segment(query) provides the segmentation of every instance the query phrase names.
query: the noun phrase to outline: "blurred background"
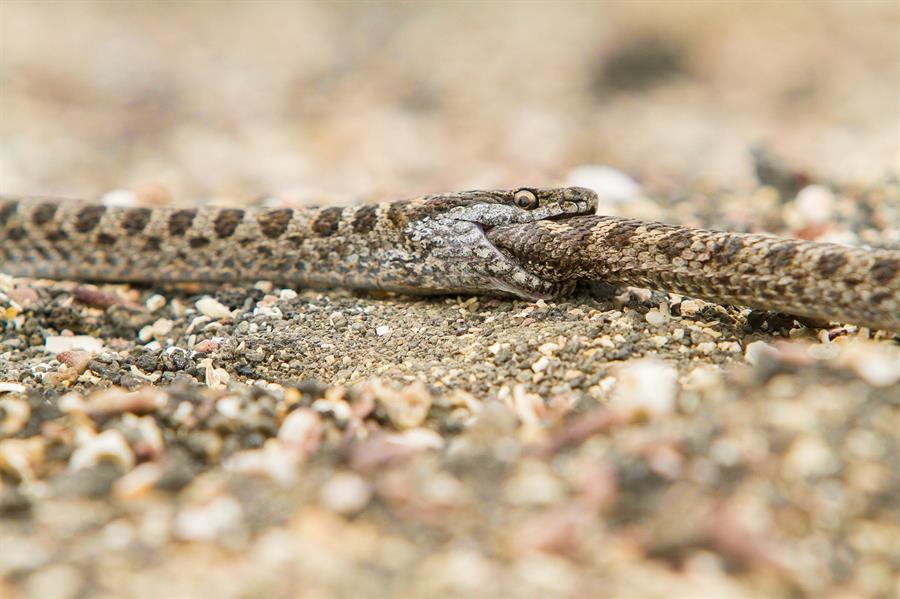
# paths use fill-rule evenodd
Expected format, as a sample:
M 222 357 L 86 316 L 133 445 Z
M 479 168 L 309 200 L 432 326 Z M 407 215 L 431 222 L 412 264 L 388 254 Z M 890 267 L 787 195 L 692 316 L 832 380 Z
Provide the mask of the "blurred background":
M 668 183 L 742 190 L 756 184 L 751 148 L 765 148 L 817 181 L 866 184 L 900 172 L 900 5 L 893 0 L 816 3 L 751 2 L 446 3 L 152 2 L 4 2 L 0 3 L 0 191 L 93 197 L 117 188 L 136 189 L 157 199 L 249 201 L 263 194 L 303 197 L 311 192 L 384 198 L 475 187 L 557 183 L 572 180 L 580 165 L 610 165 L 648 185 Z

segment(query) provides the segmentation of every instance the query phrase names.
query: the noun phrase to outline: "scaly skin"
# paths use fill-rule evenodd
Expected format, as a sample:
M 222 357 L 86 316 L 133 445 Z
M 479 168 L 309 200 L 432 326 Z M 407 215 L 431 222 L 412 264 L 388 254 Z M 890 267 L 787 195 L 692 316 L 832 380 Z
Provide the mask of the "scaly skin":
M 22 277 L 102 281 L 159 282 L 205 281 L 222 282 L 267 280 L 300 286 L 338 286 L 419 294 L 456 293 L 507 293 L 531 299 L 552 298 L 571 289 L 572 284 L 546 281 L 527 272 L 488 243 L 483 232 L 493 226 L 595 212 L 596 194 L 584 188 L 536 189 L 521 190 L 476 191 L 435 195 L 390 203 L 316 209 L 130 208 L 70 201 L 0 197 L 0 272 Z M 526 207 L 516 204 L 524 198 Z
M 782 312 L 823 321 L 851 322 L 873 328 L 900 332 L 900 250 L 869 250 L 839 245 L 689 228 L 608 216 L 580 216 L 558 221 L 540 221 L 529 224 L 495 227 L 486 233 L 489 242 L 530 272 L 546 280 L 561 282 L 586 279 L 664 290 L 711 300 Z
M 97 204 L 0 197 L 0 271 L 17 276 L 102 281 L 168 282 L 193 281 L 224 282 L 268 280 L 301 286 L 339 286 L 420 294 L 454 293 L 509 294 L 530 299 L 551 299 L 569 291 L 580 278 L 653 288 L 823 320 L 849 322 L 900 332 L 900 251 L 870 250 L 835 245 L 687 228 L 612 217 L 592 216 L 597 198 L 592 191 L 580 188 L 530 189 L 449 193 L 384 204 L 322 209 L 161 209 L 106 207 Z

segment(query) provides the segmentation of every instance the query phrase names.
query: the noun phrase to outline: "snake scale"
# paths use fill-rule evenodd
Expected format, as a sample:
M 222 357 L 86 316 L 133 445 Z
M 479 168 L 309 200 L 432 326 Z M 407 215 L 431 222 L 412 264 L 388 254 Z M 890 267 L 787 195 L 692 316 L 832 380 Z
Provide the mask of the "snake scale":
M 568 293 L 580 278 L 652 288 L 823 320 L 848 322 L 900 332 L 900 251 L 859 249 L 847 246 L 696 229 L 596 215 L 597 195 L 589 189 L 570 187 L 458 192 L 388 203 L 326 208 L 160 208 L 126 207 L 38 198 L 0 197 L 0 272 L 22 277 L 106 281 L 155 282 L 229 282 L 267 280 L 300 286 L 339 286 L 420 294 L 456 293 L 509 294 L 529 299 L 550 299 Z

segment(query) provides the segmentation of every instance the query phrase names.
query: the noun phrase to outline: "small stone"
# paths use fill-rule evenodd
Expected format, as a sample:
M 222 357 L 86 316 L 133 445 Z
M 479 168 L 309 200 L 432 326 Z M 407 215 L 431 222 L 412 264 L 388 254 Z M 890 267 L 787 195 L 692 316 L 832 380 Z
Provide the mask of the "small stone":
M 117 207 L 132 207 L 138 205 L 139 201 L 138 197 L 133 191 L 125 189 L 117 189 L 105 193 L 100 199 L 100 203 L 106 206 Z
M 322 428 L 321 418 L 315 410 L 301 407 L 288 414 L 278 431 L 277 436 L 280 441 L 298 448 L 308 454 L 312 453 L 318 447 Z
M 541 356 L 538 360 L 531 365 L 531 369 L 536 373 L 544 372 L 548 367 L 551 362 L 547 356 Z
M 680 303 L 680 311 L 683 316 L 691 316 L 696 314 L 701 309 L 699 302 L 692 300 L 685 300 Z
M 66 351 L 80 350 L 94 354 L 99 353 L 103 348 L 103 341 L 93 337 L 85 335 L 74 335 L 70 336 L 48 336 L 45 340 L 44 347 L 45 351 L 54 354 Z
M 161 339 L 170 333 L 174 325 L 172 320 L 161 318 L 156 321 L 152 324 L 144 327 L 140 330 L 138 336 L 141 341 L 146 342 L 150 341 L 152 339 Z
M 295 483 L 302 456 L 293 448 L 273 439 L 268 439 L 261 449 L 246 450 L 235 453 L 224 463 L 224 467 L 227 471 L 247 475 L 261 475 L 266 476 L 281 485 L 286 487 Z
M 529 462 L 524 462 L 519 472 L 506 481 L 503 487 L 503 494 L 506 501 L 515 504 L 550 504 L 562 498 L 565 492 L 563 485 L 545 466 Z
M 69 462 L 69 470 L 77 470 L 94 466 L 105 460 L 111 461 L 127 471 L 134 467 L 135 457 L 124 436 L 118 430 L 109 429 L 85 441 L 71 456 Z
M 217 389 L 224 388 L 230 379 L 230 374 L 225 370 L 221 368 L 217 368 L 212 365 L 212 358 L 205 358 L 198 363 L 198 367 L 202 368 L 205 373 L 205 384 L 211 389 Z
M 227 396 L 220 399 L 216 402 L 216 410 L 225 417 L 232 419 L 236 419 L 241 415 L 242 402 L 239 396 Z
M 44 599 L 74 599 L 82 594 L 85 582 L 83 574 L 74 566 L 66 564 L 56 563 L 39 569 L 30 575 L 25 584 L 28 597 Z
M 832 474 L 838 471 L 840 463 L 828 445 L 818 436 L 806 435 L 795 440 L 786 451 L 781 467 L 783 475 L 789 479 L 800 479 L 811 476 L 823 476 Z
M 177 537 L 184 540 L 210 541 L 228 532 L 239 530 L 243 517 L 243 510 L 239 502 L 234 498 L 228 495 L 222 495 L 208 502 L 190 506 L 183 509 L 176 515 L 174 522 L 174 532 Z
M 543 344 L 538 347 L 538 350 L 541 354 L 549 356 L 556 352 L 560 350 L 561 348 L 557 343 L 549 342 Z
M 793 203 L 793 212 L 791 221 L 792 226 L 803 226 L 827 224 L 833 221 L 833 216 L 835 201 L 834 193 L 828 188 L 822 185 L 809 185 L 799 191 Z
M 718 349 L 723 352 L 734 353 L 741 353 L 742 349 L 739 343 L 735 341 L 724 341 L 717 344 Z
M 19 383 L 11 382 L 0 382 L 0 393 L 23 393 L 27 391 L 27 387 Z
M 23 428 L 28 421 L 31 415 L 31 409 L 27 401 L 22 399 L 6 398 L 0 399 L 0 438 L 11 436 Z
M 630 363 L 619 371 L 617 383 L 609 406 L 632 419 L 648 416 L 658 416 L 670 414 L 675 410 L 676 405 L 675 401 L 678 389 L 676 371 L 672 366 L 653 358 L 645 358 Z
M 391 332 L 391 328 L 387 325 L 381 325 L 376 328 L 376 335 L 381 336 L 385 336 L 390 334 Z
M 419 450 L 439 450 L 443 449 L 445 442 L 444 438 L 439 434 L 431 429 L 423 428 L 416 428 L 407 430 L 400 433 L 387 436 L 390 443 L 412 449 Z
M 59 399 L 59 407 L 63 412 L 76 411 L 83 411 L 94 417 L 125 413 L 144 414 L 153 412 L 165 405 L 168 397 L 166 393 L 159 389 L 152 387 L 144 387 L 132 392 L 128 392 L 120 388 L 111 388 L 98 391 L 93 393 L 83 402 L 74 394 L 67 395 Z
M 850 366 L 857 375 L 869 384 L 878 387 L 888 387 L 900 382 L 900 352 L 891 351 L 877 344 L 860 342 L 848 345 L 841 357 L 841 361 Z
M 296 291 L 292 289 L 282 289 L 279 293 L 279 299 L 282 301 L 287 301 L 295 299 L 299 296 Z
M 745 351 L 745 358 L 747 362 L 755 366 L 759 364 L 763 357 L 776 360 L 780 359 L 778 350 L 769 344 L 763 341 L 754 341 L 746 346 Z
M 194 351 L 200 353 L 209 353 L 219 348 L 219 344 L 213 340 L 207 339 L 197 343 L 193 348 Z
M 712 353 L 716 350 L 716 343 L 709 341 L 705 342 L 701 342 L 696 345 L 696 349 L 701 353 L 708 355 Z
M 160 309 L 166 305 L 166 299 L 163 295 L 155 294 L 146 299 L 145 306 L 150 312 L 155 312 Z
M 112 490 L 113 496 L 121 500 L 132 500 L 143 496 L 154 488 L 156 484 L 162 477 L 164 470 L 157 462 L 146 462 L 138 466 L 117 480 L 114 484 Z
M 9 299 L 21 306 L 25 306 L 39 299 L 39 294 L 33 288 L 27 287 L 17 287 L 7 291 L 6 294 Z
M 371 387 L 377 402 L 384 407 L 393 425 L 399 429 L 405 429 L 418 427 L 425 421 L 432 403 L 432 398 L 424 384 L 418 381 L 405 387 L 399 391 L 392 389 L 376 379 L 371 382 Z
M 661 326 L 665 324 L 668 320 L 668 316 L 659 311 L 654 309 L 649 311 L 645 316 L 645 320 L 652 326 Z
M 92 356 L 88 351 L 65 351 L 58 354 L 56 359 L 63 364 L 79 374 L 83 373 L 86 369 L 92 358 Z
M 357 513 L 366 507 L 372 496 L 372 490 L 370 484 L 357 474 L 349 473 L 338 473 L 331 477 L 322 487 L 319 494 L 319 499 L 322 506 L 331 511 L 341 514 L 348 515 Z
M 195 303 L 196 308 L 205 316 L 214 319 L 223 319 L 231 317 L 231 313 L 226 306 L 213 298 L 206 295 Z

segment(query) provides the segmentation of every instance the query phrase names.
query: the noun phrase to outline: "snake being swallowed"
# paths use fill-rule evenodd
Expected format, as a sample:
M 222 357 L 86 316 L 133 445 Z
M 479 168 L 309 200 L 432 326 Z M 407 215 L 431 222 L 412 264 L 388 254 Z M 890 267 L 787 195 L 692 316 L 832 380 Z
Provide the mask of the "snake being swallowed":
M 298 286 L 337 286 L 418 294 L 508 294 L 528 299 L 550 299 L 569 293 L 579 278 L 646 287 L 825 321 L 850 322 L 900 332 L 900 250 L 867 250 L 841 245 L 696 229 L 594 214 L 598 196 L 589 189 L 570 187 L 458 192 L 389 203 L 315 209 L 155 208 L 123 207 L 0 196 L 0 271 L 14 276 L 101 281 L 160 282 L 229 282 L 267 280 Z

